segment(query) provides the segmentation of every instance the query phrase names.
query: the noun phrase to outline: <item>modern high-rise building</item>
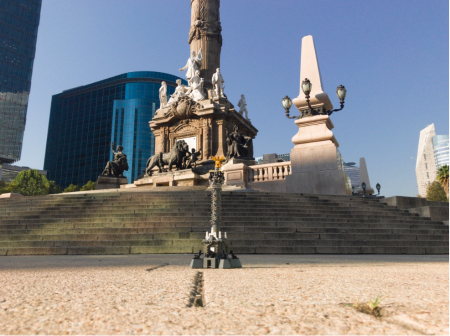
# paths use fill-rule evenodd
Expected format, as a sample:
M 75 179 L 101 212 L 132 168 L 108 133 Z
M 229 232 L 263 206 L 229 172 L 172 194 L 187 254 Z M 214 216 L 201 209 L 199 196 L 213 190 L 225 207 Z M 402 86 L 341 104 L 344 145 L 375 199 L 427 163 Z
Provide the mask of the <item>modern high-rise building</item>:
M 428 186 L 437 178 L 437 170 L 443 165 L 449 165 L 449 135 L 436 135 L 434 124 L 430 124 L 420 132 L 418 151 L 416 162 L 416 176 L 419 193 L 422 197 L 426 196 Z
M 5 181 L 8 183 L 11 183 L 21 171 L 27 171 L 31 169 L 30 167 L 16 166 L 15 165 L 3 164 L 3 168 L 1 169 L 0 170 L 0 180 Z M 47 172 L 43 170 L 38 170 L 38 172 L 42 175 L 47 176 Z
M 420 133 L 418 149 L 416 161 L 416 175 L 419 195 L 425 198 L 428 186 L 436 179 L 436 162 L 435 160 L 432 139 L 435 135 L 435 128 L 433 123 L 424 128 Z
M 63 187 L 73 184 L 84 185 L 88 180 L 95 181 L 102 172 L 107 162 L 114 159 L 110 144 L 123 146 L 128 162 L 129 170 L 124 172 L 124 176 L 131 182 L 135 180 L 142 174 L 146 166 L 147 159 L 154 154 L 154 136 L 149 127 L 149 123 L 160 105 L 159 92 L 162 80 L 167 83 L 167 92 L 168 96 L 174 92 L 178 77 L 164 73 L 143 71 L 126 73 L 87 85 L 64 91 L 52 97 L 44 169 L 48 171 L 48 178 Z M 182 80 L 183 85 L 187 85 L 186 81 Z
M 30 91 L 33 65 L 34 60 L 42 0 L 0 0 L 0 7 L 0 123 L 0 169 L 2 163 L 11 163 L 19 160 L 21 156 L 22 145 L 27 113 L 28 99 Z
M 264 154 L 263 157 L 256 157 L 255 160 L 258 164 L 263 164 L 279 162 L 285 162 L 290 161 L 290 153 L 280 154 L 273 153 L 271 154 Z
M 438 170 L 441 166 L 445 165 L 449 165 L 449 135 L 437 135 L 432 138 L 434 154 L 435 159 L 436 163 L 436 169 Z
M 350 178 L 351 182 L 351 186 L 356 188 L 360 186 L 360 168 L 356 166 L 356 162 L 344 162 L 343 164 L 343 168 L 348 177 Z

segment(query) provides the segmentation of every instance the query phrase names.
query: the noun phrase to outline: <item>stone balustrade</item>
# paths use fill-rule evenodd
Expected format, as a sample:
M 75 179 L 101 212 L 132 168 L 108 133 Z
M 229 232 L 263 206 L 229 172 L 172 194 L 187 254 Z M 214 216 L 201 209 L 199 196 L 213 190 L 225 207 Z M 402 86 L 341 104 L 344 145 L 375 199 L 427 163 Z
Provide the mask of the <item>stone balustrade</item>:
M 254 165 L 248 167 L 248 171 L 247 178 L 249 183 L 254 182 L 259 182 L 276 181 L 285 180 L 287 175 L 291 175 L 291 162 L 289 161 L 287 162 L 281 162 L 265 164 Z

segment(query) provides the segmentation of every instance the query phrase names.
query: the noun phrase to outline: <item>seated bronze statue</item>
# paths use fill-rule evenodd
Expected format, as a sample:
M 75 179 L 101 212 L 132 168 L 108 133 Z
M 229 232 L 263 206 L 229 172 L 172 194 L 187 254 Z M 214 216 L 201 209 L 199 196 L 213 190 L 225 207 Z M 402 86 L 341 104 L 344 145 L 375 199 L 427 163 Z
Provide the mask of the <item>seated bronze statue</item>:
M 114 151 L 114 145 L 115 144 L 111 143 L 111 148 L 114 154 L 114 161 L 109 161 L 101 175 L 119 177 L 124 177 L 123 174 L 124 170 L 128 171 L 129 167 L 127 161 L 127 155 L 122 152 L 124 148 L 120 145 L 117 146 L 117 152 Z

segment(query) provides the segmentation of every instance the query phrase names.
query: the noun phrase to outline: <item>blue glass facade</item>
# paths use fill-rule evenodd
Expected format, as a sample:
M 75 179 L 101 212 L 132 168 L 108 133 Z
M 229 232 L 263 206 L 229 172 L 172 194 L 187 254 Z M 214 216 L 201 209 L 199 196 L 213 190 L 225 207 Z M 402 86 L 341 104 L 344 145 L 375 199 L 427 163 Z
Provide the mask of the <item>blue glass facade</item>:
M 34 61 L 41 6 L 41 0 L 0 0 L 0 162 L 10 163 L 19 160 L 21 155 L 23 136 L 25 127 L 29 92 L 30 92 L 33 63 Z
M 48 178 L 65 188 L 70 184 L 84 185 L 89 180 L 96 181 L 108 161 L 112 160 L 111 141 L 116 145 L 122 145 L 128 160 L 129 170 L 123 173 L 132 183 L 145 169 L 147 159 L 154 154 L 154 137 L 148 125 L 159 105 L 159 90 L 162 81 L 166 81 L 168 95 L 173 93 L 176 86 L 175 81 L 180 77 L 158 72 L 132 72 L 110 78 L 84 86 L 65 91 L 52 97 L 46 152 L 44 164 L 44 169 L 48 171 Z M 182 80 L 183 84 L 187 85 L 186 81 Z
M 441 166 L 445 165 L 449 165 L 449 135 L 436 135 L 432 138 L 434 154 L 436 163 L 436 169 L 438 170 Z

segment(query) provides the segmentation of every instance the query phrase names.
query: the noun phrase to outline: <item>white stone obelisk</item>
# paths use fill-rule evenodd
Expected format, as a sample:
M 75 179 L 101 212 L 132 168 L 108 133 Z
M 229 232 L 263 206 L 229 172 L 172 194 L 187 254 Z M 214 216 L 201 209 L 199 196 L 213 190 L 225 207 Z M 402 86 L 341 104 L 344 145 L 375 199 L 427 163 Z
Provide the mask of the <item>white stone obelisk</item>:
M 338 162 L 337 148 L 339 145 L 331 130 L 334 126 L 328 115 L 315 115 L 295 120 L 295 124 L 299 127 L 299 132 L 291 139 L 295 146 L 291 152 L 291 175 L 286 176 L 286 191 L 294 193 L 317 194 L 340 195 L 351 194 L 351 190 L 346 187 L 346 179 L 345 172 L 339 167 Z M 323 90 L 318 62 L 312 36 L 307 36 L 302 39 L 300 84 L 307 77 L 312 84 L 312 90 L 310 96 L 310 101 L 313 108 L 323 107 L 328 110 L 333 108 L 328 96 Z M 304 94 L 300 86 L 300 94 L 293 102 L 300 112 L 308 108 Z
M 323 90 L 322 81 L 313 38 L 310 34 L 302 38 L 301 60 L 300 75 L 300 89 L 299 96 L 293 99 L 293 103 L 297 108 L 300 111 L 307 109 L 308 107 L 304 93 L 301 88 L 302 81 L 308 78 L 312 84 L 312 89 L 310 95 L 310 103 L 313 108 L 316 108 L 322 106 L 329 110 L 333 109 L 333 106 L 327 94 Z
M 363 156 L 361 159 L 360 157 L 360 176 L 359 187 L 357 190 L 358 193 L 363 193 L 364 191 L 360 185 L 364 182 L 366 184 L 365 193 L 368 194 L 372 195 L 374 193 L 374 189 L 371 187 L 369 177 L 368 171 L 365 159 Z

